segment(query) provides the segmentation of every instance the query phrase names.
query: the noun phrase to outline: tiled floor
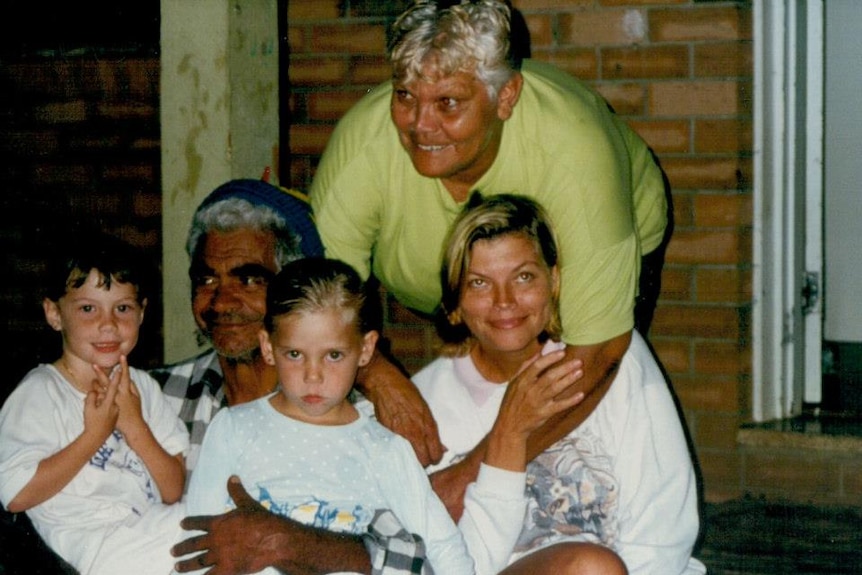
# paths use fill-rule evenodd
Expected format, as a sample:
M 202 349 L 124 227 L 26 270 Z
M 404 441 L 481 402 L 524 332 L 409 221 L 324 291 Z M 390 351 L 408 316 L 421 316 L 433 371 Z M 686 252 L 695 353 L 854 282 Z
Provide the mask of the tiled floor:
M 718 504 L 707 504 L 704 511 L 704 534 L 702 546 L 696 554 L 708 567 L 708 575 L 825 575 L 862 574 L 862 509 L 841 507 L 827 508 L 786 503 L 766 502 L 752 498 Z

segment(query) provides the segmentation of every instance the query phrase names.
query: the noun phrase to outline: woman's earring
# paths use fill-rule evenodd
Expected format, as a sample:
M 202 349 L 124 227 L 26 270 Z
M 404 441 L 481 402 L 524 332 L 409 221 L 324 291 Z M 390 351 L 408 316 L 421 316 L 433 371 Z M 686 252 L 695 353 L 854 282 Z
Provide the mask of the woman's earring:
M 447 315 L 447 318 L 451 326 L 457 326 L 462 323 L 462 319 L 461 314 L 458 308 Z

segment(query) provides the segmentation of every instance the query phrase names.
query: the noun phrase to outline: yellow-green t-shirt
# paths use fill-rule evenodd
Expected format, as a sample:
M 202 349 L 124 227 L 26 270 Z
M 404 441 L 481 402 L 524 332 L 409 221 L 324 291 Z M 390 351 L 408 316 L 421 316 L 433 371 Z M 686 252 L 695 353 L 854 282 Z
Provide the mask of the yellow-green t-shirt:
M 667 223 L 667 205 L 661 172 L 644 142 L 609 110 L 604 100 L 575 78 L 547 64 L 525 60 L 522 72 L 525 83 L 512 116 L 504 125 L 501 146 L 493 165 L 473 187 L 484 194 L 515 193 L 534 198 L 548 209 L 559 241 L 562 284 L 561 311 L 565 343 L 583 345 L 602 342 L 632 329 L 633 311 L 641 254 L 654 250 L 660 243 Z M 400 142 L 389 112 L 391 82 L 383 83 L 365 96 L 340 121 L 329 142 L 315 176 L 310 195 L 316 221 L 328 257 L 340 258 L 355 267 L 364 278 L 373 273 L 402 304 L 425 313 L 433 312 L 440 302 L 441 251 L 448 229 L 463 205 L 455 202 L 439 180 L 418 175 Z

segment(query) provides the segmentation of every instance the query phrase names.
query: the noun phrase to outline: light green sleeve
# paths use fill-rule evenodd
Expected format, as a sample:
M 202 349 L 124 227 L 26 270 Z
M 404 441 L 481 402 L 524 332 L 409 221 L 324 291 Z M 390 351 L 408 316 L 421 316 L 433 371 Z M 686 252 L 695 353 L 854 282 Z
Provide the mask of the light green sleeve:
M 652 252 L 659 246 L 664 236 L 668 221 L 668 201 L 663 174 L 651 151 L 643 140 L 626 124 L 618 116 L 614 115 L 615 120 L 624 139 L 631 165 L 632 189 L 636 225 L 642 255 Z
M 371 256 L 380 228 L 383 183 L 379 178 L 386 173 L 385 166 L 378 165 L 378 155 L 371 153 L 379 140 L 387 138 L 387 129 L 391 124 L 388 111 L 390 88 L 388 82 L 373 90 L 352 108 L 337 125 L 327 145 L 315 174 L 309 194 L 316 223 L 327 257 L 341 259 L 355 268 L 365 280 L 371 274 Z

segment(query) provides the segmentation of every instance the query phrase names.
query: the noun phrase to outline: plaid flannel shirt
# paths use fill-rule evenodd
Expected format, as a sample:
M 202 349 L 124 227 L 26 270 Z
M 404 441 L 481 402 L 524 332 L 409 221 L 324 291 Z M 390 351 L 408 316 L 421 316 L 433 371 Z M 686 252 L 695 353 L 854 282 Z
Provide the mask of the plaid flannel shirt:
M 188 360 L 150 371 L 151 375 L 159 382 L 169 402 L 174 406 L 180 417 L 186 424 L 190 434 L 190 446 L 186 461 L 189 476 L 197 461 L 205 432 L 212 419 L 220 409 L 227 406 L 223 385 L 223 374 L 215 351 L 208 351 Z M 372 561 L 372 575 L 433 575 L 433 571 L 425 559 L 425 546 L 420 537 L 408 533 L 390 510 L 378 510 L 363 539 Z

